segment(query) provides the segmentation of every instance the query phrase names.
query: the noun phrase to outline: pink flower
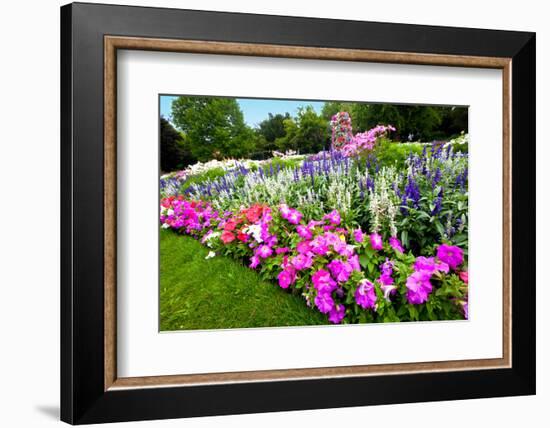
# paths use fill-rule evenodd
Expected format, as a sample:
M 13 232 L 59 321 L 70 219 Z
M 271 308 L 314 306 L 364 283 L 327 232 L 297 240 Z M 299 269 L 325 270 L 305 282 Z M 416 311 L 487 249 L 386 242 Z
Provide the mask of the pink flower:
M 443 262 L 448 264 L 452 269 L 456 269 L 459 265 L 463 263 L 463 251 L 460 247 L 443 244 L 438 247 L 437 252 L 437 257 Z
M 417 257 L 413 266 L 416 272 L 425 272 L 430 274 L 433 274 L 436 270 L 441 272 L 448 273 L 449 267 L 446 263 L 440 262 L 436 262 L 434 257 L 428 257 L 420 256 Z
M 361 243 L 364 241 L 364 234 L 360 228 L 353 231 L 354 238 L 356 242 Z M 391 243 L 391 238 L 390 241 Z
M 278 278 L 279 286 L 284 289 L 286 289 L 292 284 L 295 282 L 296 277 L 295 273 L 293 269 L 285 269 L 279 273 Z
M 257 250 L 256 254 L 260 257 L 265 259 L 266 258 L 271 256 L 273 252 L 272 248 L 266 245 L 261 245 Z
M 336 210 L 334 210 L 324 216 L 323 218 L 327 220 L 332 224 L 335 225 L 339 225 L 341 221 L 341 218 L 339 212 Z
M 395 250 L 401 253 L 405 252 L 400 241 L 397 237 L 390 237 L 389 242 L 390 246 Z
M 330 295 L 331 294 L 327 293 L 319 292 L 315 298 L 315 304 L 321 313 L 325 313 L 325 314 L 329 312 L 333 309 L 334 305 L 334 301 Z
M 258 256 L 256 255 L 255 255 L 250 258 L 250 262 L 249 267 L 253 269 L 254 269 L 260 264 L 260 260 Z
M 291 209 L 286 219 L 289 223 L 297 225 L 300 221 L 302 217 L 302 214 L 298 211 L 294 209 Z
M 301 254 L 307 254 L 305 253 L 311 252 L 312 249 L 309 241 L 299 241 L 296 247 L 297 252 Z
M 220 238 L 224 244 L 227 244 L 235 240 L 235 236 L 233 233 L 224 230 L 222 233 Z
M 323 269 L 320 269 L 313 274 L 311 279 L 315 288 L 322 293 L 330 293 L 337 287 L 337 283 L 332 279 L 329 272 Z
M 468 271 L 460 271 L 458 274 L 460 279 L 466 284 L 468 284 Z
M 353 270 L 352 266 L 349 263 L 336 259 L 331 261 L 327 266 L 335 279 L 339 282 L 347 282 Z
M 359 261 L 359 258 L 357 254 L 354 255 L 348 258 L 348 262 L 352 268 L 352 269 L 356 271 L 360 271 L 361 269 Z
M 312 234 L 311 230 L 307 227 L 303 225 L 298 225 L 296 229 L 298 234 L 301 238 L 306 239 L 308 240 L 312 238 Z
M 282 218 L 287 219 L 288 219 L 288 215 L 290 214 L 291 210 L 286 204 L 281 204 L 279 208 L 281 215 Z
M 431 274 L 425 271 L 420 271 L 414 273 L 408 277 L 406 284 L 407 290 L 407 299 L 409 303 L 414 304 L 419 304 L 423 303 L 427 301 L 432 290 L 432 285 L 430 279 Z
M 364 279 L 360 282 L 355 294 L 355 300 L 358 305 L 365 309 L 374 308 L 376 304 L 376 295 L 374 285 L 373 283 L 366 279 Z
M 429 257 L 429 258 L 422 256 L 418 256 L 420 257 L 417 257 L 413 266 L 415 271 L 418 272 L 423 271 L 428 273 L 431 275 L 435 270 L 435 261 L 434 257 Z
M 313 240 L 310 243 L 311 250 L 316 254 L 322 256 L 327 254 L 329 250 L 328 244 L 326 240 L 323 236 L 319 235 Z
M 310 268 L 312 266 L 313 262 L 312 258 L 310 256 L 303 254 L 299 254 L 291 260 L 291 264 L 298 270 L 302 270 Z
M 370 236 L 370 241 L 371 245 L 374 250 L 382 250 L 383 248 L 383 243 L 381 235 L 380 235 L 377 233 L 372 233 Z
M 344 305 L 340 304 L 335 304 L 331 311 L 330 309 L 328 318 L 330 322 L 334 324 L 338 324 L 342 321 L 345 316 L 346 309 Z
M 287 247 L 286 247 L 275 248 L 277 249 L 275 251 L 277 255 L 284 254 L 290 251 L 291 250 Z

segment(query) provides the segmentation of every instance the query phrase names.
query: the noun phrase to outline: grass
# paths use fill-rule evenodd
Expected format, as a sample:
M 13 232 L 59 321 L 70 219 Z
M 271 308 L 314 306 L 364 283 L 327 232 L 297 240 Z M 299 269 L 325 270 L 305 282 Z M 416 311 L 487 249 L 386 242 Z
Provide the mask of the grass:
M 190 237 L 177 235 L 170 230 L 161 230 L 160 237 L 160 321 L 161 331 L 232 328 L 290 326 L 319 325 L 328 323 L 326 316 L 307 307 L 303 298 L 288 293 L 275 284 L 262 281 L 257 273 L 230 258 L 219 256 L 205 260 L 209 250 Z

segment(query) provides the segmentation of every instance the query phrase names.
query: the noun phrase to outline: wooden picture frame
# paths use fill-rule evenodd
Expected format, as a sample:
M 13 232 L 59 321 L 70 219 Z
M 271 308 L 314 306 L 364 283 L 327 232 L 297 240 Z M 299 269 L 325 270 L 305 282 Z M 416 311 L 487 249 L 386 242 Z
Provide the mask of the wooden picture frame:
M 535 194 L 535 34 L 529 33 L 240 14 L 84 4 L 75 3 L 61 8 L 62 195 L 61 248 L 62 295 L 61 312 L 62 420 L 73 424 L 286 410 L 531 394 L 535 393 Z M 503 358 L 491 359 L 203 374 L 122 378 L 116 372 L 116 51 L 120 49 L 235 55 L 490 68 L 502 70 L 503 80 L 503 291 Z

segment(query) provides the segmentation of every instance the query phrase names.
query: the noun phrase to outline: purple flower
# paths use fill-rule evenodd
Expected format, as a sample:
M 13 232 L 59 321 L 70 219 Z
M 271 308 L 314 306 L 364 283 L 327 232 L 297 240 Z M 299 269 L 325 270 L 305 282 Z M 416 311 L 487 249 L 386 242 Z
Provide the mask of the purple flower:
M 271 256 L 273 252 L 272 248 L 267 245 L 262 245 L 257 249 L 256 253 L 260 258 L 264 258 L 264 259 Z
M 278 278 L 279 286 L 284 289 L 286 289 L 292 284 L 295 282 L 296 276 L 294 271 L 295 270 L 291 268 L 289 269 L 285 269 L 279 273 Z
M 286 247 L 275 248 L 277 249 L 275 251 L 277 255 L 284 254 L 290 251 L 291 250 L 287 247 Z
M 370 241 L 371 245 L 374 250 L 382 250 L 383 248 L 383 243 L 381 235 L 380 235 L 377 233 L 372 233 L 370 236 Z
M 405 252 L 400 241 L 397 237 L 390 237 L 389 242 L 390 246 L 395 250 L 401 253 Z
M 330 295 L 331 294 L 327 293 L 319 292 L 315 298 L 315 304 L 321 313 L 325 313 L 325 314 L 332 310 L 334 306 L 334 301 Z
M 312 238 L 312 234 L 311 230 L 307 227 L 303 225 L 298 225 L 296 229 L 299 236 L 304 239 L 308 239 L 308 240 Z
M 394 266 L 393 262 L 386 258 L 386 261 L 380 265 L 380 267 L 382 274 L 387 276 L 391 276 L 393 272 L 393 266 Z
M 353 231 L 354 238 L 356 242 L 361 243 L 364 241 L 364 234 L 360 228 Z
M 437 252 L 437 257 L 443 262 L 447 264 L 450 268 L 456 269 L 459 265 L 463 263 L 463 251 L 460 247 L 443 244 L 438 247 Z
M 313 263 L 311 256 L 304 254 L 298 254 L 298 255 L 293 258 L 292 257 L 291 264 L 298 270 L 302 270 L 307 269 L 311 267 Z
M 430 279 L 431 274 L 427 272 L 423 271 L 418 271 L 409 276 L 406 283 L 407 290 L 407 299 L 409 303 L 414 304 L 420 304 L 426 302 L 432 290 L 432 285 Z
M 335 279 L 339 282 L 346 282 L 349 278 L 354 268 L 349 263 L 336 259 L 331 261 L 327 266 Z
M 334 210 L 324 216 L 323 218 L 327 220 L 332 224 L 335 225 L 339 225 L 341 221 L 341 218 L 339 212 L 336 210 Z
M 374 285 L 373 283 L 366 279 L 364 279 L 360 282 L 355 294 L 355 300 L 358 305 L 365 309 L 374 308 L 376 304 L 376 295 Z
M 323 269 L 320 269 L 313 274 L 311 279 L 315 288 L 322 293 L 330 293 L 337 287 L 337 283 L 331 277 L 329 272 Z
M 330 309 L 328 320 L 334 324 L 338 324 L 342 321 L 345 316 L 346 309 L 344 305 L 340 304 L 335 304 L 331 311 Z

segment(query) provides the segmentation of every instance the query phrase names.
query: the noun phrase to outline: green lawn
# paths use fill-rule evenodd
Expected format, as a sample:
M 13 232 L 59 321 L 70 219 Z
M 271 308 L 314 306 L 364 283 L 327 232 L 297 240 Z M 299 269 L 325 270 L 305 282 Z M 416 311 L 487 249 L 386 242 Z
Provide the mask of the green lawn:
M 262 281 L 257 273 L 238 262 L 227 257 L 219 256 L 205 260 L 209 250 L 190 237 L 177 235 L 171 231 L 161 229 L 160 236 L 160 326 L 162 331 L 196 329 L 234 328 L 313 325 L 328 324 L 326 316 L 307 307 L 304 300 L 298 296 L 294 296 L 279 288 L 277 284 Z

